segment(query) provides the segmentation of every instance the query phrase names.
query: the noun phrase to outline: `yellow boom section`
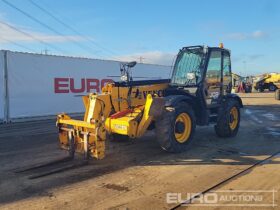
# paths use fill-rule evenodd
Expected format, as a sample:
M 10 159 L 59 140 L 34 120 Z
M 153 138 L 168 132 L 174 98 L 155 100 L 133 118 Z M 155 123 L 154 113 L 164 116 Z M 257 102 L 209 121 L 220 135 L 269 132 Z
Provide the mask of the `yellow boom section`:
M 112 84 L 106 86 L 103 90 L 103 94 L 92 94 L 83 97 L 85 109 L 84 120 L 77 120 L 71 119 L 67 114 L 60 114 L 57 118 L 57 126 L 59 129 L 59 138 L 61 147 L 68 150 L 71 155 L 74 155 L 74 152 L 84 153 L 86 158 L 90 155 L 91 156 L 101 160 L 105 155 L 105 141 L 108 136 L 114 134 L 114 133 L 128 136 L 131 138 L 141 137 L 146 131 L 153 120 L 160 115 L 160 113 L 164 106 L 164 99 L 155 95 L 153 98 L 152 95 L 164 90 L 168 84 L 157 84 L 138 87 L 116 87 Z

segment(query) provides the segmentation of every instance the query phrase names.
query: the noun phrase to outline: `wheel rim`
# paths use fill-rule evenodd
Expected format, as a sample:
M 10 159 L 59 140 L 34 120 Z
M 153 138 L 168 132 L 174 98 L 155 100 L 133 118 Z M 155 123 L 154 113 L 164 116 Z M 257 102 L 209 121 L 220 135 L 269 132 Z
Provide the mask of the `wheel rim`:
M 176 140 L 180 143 L 184 143 L 188 140 L 191 133 L 191 120 L 190 116 L 186 113 L 182 113 L 178 115 L 175 122 L 174 131 Z M 175 127 L 179 125 L 181 125 L 181 130 L 177 131 L 179 130 Z M 183 130 L 182 128 L 183 125 Z
M 270 86 L 270 91 L 275 91 L 277 89 L 273 86 Z
M 238 121 L 238 116 L 239 118 L 238 113 L 238 111 L 236 107 L 232 107 L 232 109 L 230 111 L 230 123 L 229 123 L 231 130 L 233 130 L 237 127 Z

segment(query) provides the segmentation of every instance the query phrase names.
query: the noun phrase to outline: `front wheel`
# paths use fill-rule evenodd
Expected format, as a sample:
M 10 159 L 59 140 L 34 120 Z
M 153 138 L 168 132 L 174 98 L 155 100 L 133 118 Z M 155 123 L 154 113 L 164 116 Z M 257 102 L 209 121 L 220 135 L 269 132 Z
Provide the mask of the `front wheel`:
M 215 126 L 215 131 L 218 137 L 231 137 L 236 136 L 237 133 L 239 129 L 240 119 L 240 107 L 238 101 L 233 99 L 229 99 L 225 104 L 223 104 L 219 111 L 217 123 Z
M 112 133 L 111 136 L 111 140 L 114 141 L 118 141 L 122 142 L 129 141 L 130 138 L 128 137 L 130 136 L 118 134 L 116 133 Z
M 192 143 L 196 125 L 195 116 L 194 112 L 191 106 L 186 103 L 182 102 L 182 103 L 178 104 L 173 107 L 167 107 L 163 114 L 162 118 L 157 120 L 155 124 L 157 139 L 161 147 L 165 150 L 169 152 L 179 153 L 185 151 L 190 148 Z
M 278 88 L 273 84 L 270 84 L 269 87 L 269 91 L 274 91 Z

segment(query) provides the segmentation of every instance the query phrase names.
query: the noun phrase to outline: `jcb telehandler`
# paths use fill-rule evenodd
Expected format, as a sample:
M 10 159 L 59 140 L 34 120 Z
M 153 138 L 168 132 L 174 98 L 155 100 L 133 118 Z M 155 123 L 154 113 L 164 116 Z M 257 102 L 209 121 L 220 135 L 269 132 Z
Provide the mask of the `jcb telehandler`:
M 171 152 L 182 152 L 189 148 L 192 144 L 195 131 L 197 125 L 201 126 L 215 124 L 215 131 L 218 136 L 223 137 L 231 137 L 236 135 L 239 129 L 240 115 L 240 108 L 243 107 L 241 99 L 236 95 L 230 93 L 232 88 L 231 79 L 231 69 L 230 52 L 221 45 L 218 47 L 196 46 L 185 47 L 180 50 L 177 56 L 174 67 L 171 80 L 156 80 L 134 81 L 131 75 L 131 69 L 137 62 L 126 63 L 121 66 L 121 82 L 117 82 L 105 85 L 100 94 L 93 93 L 87 96 L 83 96 L 83 100 L 85 107 L 84 121 L 71 119 L 67 114 L 60 114 L 57 118 L 57 126 L 59 129 L 59 134 L 60 144 L 62 148 L 69 150 L 70 157 L 74 157 L 75 152 L 83 153 L 86 159 L 90 156 L 100 159 L 104 158 L 105 154 L 105 143 L 107 139 L 134 138 L 140 137 L 149 129 L 155 129 L 157 139 L 161 147 L 165 150 Z

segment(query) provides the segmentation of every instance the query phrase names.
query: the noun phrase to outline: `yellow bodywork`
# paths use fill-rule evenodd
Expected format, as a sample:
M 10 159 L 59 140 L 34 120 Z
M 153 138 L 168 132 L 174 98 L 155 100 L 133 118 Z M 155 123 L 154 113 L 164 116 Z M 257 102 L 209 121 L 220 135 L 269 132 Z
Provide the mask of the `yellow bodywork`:
M 117 134 L 129 136 L 131 138 L 141 137 L 146 131 L 148 127 L 164 106 L 162 97 L 160 97 L 164 90 L 168 87 L 168 83 L 164 83 L 162 84 L 144 85 L 140 86 L 126 87 L 117 87 L 113 84 L 107 84 L 102 90 L 102 94 L 91 94 L 87 96 L 83 96 L 83 100 L 85 108 L 84 120 L 77 120 L 71 119 L 67 114 L 60 114 L 57 118 L 57 126 L 59 129 L 59 138 L 61 147 L 65 149 L 70 149 L 69 139 L 74 138 L 74 148 L 75 152 L 87 153 L 91 156 L 101 160 L 105 155 L 105 142 L 108 137 L 113 134 Z
M 268 73 L 270 74 L 265 74 L 260 77 L 263 82 L 267 84 L 272 83 L 278 88 L 280 88 L 280 73 Z M 258 82 L 257 80 L 254 84 L 255 89 L 257 86 L 257 82 Z
M 278 87 L 276 88 L 280 88 L 280 73 L 271 73 L 267 75 L 267 77 L 264 82 L 267 83 L 272 83 L 276 86 Z

